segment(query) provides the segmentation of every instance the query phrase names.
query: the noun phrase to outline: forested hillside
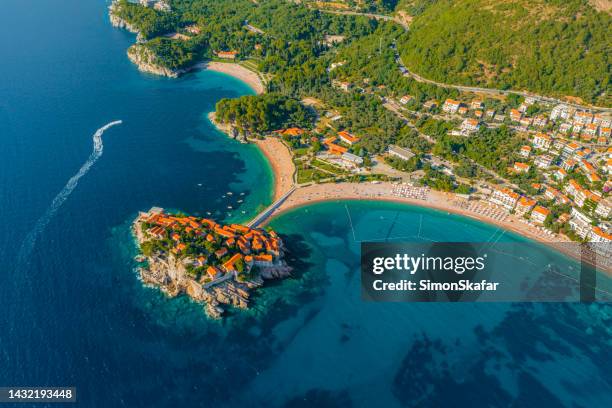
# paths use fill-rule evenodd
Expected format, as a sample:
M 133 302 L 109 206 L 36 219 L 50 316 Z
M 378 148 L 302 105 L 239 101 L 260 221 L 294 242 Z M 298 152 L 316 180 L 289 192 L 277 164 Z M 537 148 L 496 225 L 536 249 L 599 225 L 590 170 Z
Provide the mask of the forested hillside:
M 525 89 L 546 94 L 578 96 L 587 102 L 610 106 L 610 53 L 612 18 L 609 13 L 595 10 L 586 0 L 404 0 L 397 7 L 414 15 L 408 38 L 399 46 L 403 59 L 410 69 L 426 78 L 442 82 L 502 88 Z

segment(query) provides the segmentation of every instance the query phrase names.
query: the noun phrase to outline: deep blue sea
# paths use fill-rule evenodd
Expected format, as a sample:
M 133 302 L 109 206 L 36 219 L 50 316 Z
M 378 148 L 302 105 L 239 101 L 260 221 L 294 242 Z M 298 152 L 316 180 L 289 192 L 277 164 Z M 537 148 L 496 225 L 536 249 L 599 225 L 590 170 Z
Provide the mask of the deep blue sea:
M 199 72 L 173 81 L 139 73 L 125 55 L 135 36 L 110 26 L 104 0 L 3 0 L 0 13 L 0 216 L 0 386 L 76 386 L 79 405 L 85 407 L 418 406 L 535 406 L 612 407 L 612 308 L 607 304 L 443 304 L 363 303 L 359 285 L 359 240 L 396 239 L 413 233 L 418 219 L 420 236 L 429 239 L 487 241 L 499 231 L 489 226 L 442 213 L 388 203 L 356 202 L 319 204 L 289 212 L 271 222 L 290 245 L 289 259 L 296 268 L 293 279 L 272 283 L 256 294 L 252 310 L 232 313 L 220 323 L 207 320 L 201 306 L 182 298 L 170 299 L 138 282 L 133 259 L 135 249 L 128 227 L 138 211 L 155 205 L 201 215 L 211 212 L 217 220 L 245 220 L 271 201 L 272 177 L 267 161 L 256 148 L 232 141 L 212 128 L 206 117 L 219 99 L 253 93 L 245 84 L 219 73 Z M 123 121 L 102 134 L 103 148 L 92 155 L 94 132 L 114 119 Z M 508 232 L 501 240 L 522 240 Z

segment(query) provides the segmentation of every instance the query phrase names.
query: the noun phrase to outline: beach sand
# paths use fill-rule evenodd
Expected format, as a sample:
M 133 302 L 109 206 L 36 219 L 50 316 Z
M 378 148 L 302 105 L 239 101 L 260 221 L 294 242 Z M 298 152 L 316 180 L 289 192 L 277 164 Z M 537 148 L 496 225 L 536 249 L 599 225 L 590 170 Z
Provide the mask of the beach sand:
M 530 238 L 542 242 L 569 242 L 569 240 L 559 235 L 545 235 L 537 228 L 521 221 L 518 217 L 508 214 L 505 220 L 501 220 L 485 216 L 485 215 L 470 211 L 455 204 L 466 200 L 451 193 L 444 193 L 432 190 L 428 192 L 426 200 L 416 199 L 396 196 L 392 194 L 393 184 L 389 183 L 374 184 L 370 183 L 330 183 L 326 184 L 315 184 L 298 188 L 273 214 L 274 217 L 287 210 L 315 202 L 346 199 L 390 201 L 432 208 L 447 212 L 469 217 L 513 231 Z
M 295 168 L 290 151 L 281 140 L 275 137 L 267 137 L 264 139 L 256 139 L 252 140 L 261 150 L 268 160 L 274 172 L 274 202 L 287 192 L 294 186 L 294 178 Z
M 430 208 L 467 217 L 511 231 L 530 239 L 544 244 L 579 261 L 582 259 L 581 246 L 562 235 L 545 233 L 539 228 L 526 222 L 520 217 L 508 214 L 500 219 L 489 216 L 463 208 L 460 204 L 466 204 L 467 200 L 451 193 L 446 193 L 430 190 L 426 200 L 416 199 L 396 196 L 392 194 L 393 184 L 389 183 L 330 183 L 326 184 L 314 184 L 297 188 L 272 214 L 265 223 L 291 209 L 319 202 L 339 200 L 366 200 L 387 201 L 408 204 Z M 612 275 L 612 268 L 598 256 L 597 264 L 599 269 Z M 505 213 L 505 211 L 484 201 L 480 201 L 481 207 L 489 208 Z
M 256 72 L 250 70 L 236 63 L 209 61 L 207 62 L 203 62 L 195 65 L 193 69 L 200 69 L 220 72 L 234 77 L 246 83 L 258 94 L 263 94 L 265 91 L 265 86 Z

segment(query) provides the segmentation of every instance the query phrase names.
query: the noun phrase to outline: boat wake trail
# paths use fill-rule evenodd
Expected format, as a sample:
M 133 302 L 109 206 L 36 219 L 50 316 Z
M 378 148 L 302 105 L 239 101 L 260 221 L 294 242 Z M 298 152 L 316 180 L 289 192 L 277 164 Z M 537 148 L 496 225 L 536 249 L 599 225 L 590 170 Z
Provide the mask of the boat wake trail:
M 18 267 L 25 267 L 29 262 L 29 258 L 39 235 L 45 228 L 55 214 L 76 187 L 81 177 L 88 173 L 90 169 L 101 156 L 103 152 L 103 145 L 102 136 L 105 131 L 111 127 L 122 123 L 121 119 L 109 123 L 97 130 L 93 136 L 93 150 L 89 157 L 76 174 L 71 177 L 63 189 L 59 192 L 45 212 L 37 221 L 33 229 L 28 233 L 21 246 L 18 257 Z

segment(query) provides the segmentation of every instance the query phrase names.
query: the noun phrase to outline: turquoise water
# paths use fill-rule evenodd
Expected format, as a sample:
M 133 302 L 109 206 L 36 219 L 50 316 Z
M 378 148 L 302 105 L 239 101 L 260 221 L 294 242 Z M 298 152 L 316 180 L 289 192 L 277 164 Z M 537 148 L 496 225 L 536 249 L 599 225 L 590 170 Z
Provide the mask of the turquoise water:
M 313 302 L 302 305 L 297 315 L 274 329 L 275 336 L 292 339 L 267 372 L 256 379 L 252 393 L 272 392 L 279 400 L 295 398 L 296 394 L 310 401 L 328 402 L 332 405 L 350 402 L 367 406 L 507 406 L 511 400 L 518 406 L 606 406 L 612 400 L 609 376 L 611 369 L 606 358 L 599 359 L 611 351 L 612 343 L 610 321 L 612 309 L 608 305 L 497 303 L 426 304 L 404 303 L 370 303 L 360 300 L 360 241 L 459 241 L 513 243 L 529 242 L 524 238 L 475 221 L 437 211 L 386 202 L 349 201 L 322 203 L 289 211 L 271 222 L 272 226 L 299 244 L 289 254 L 307 264 L 299 279 L 318 282 L 324 289 Z M 523 255 L 541 263 L 559 261 L 566 266 L 574 262 L 534 242 L 532 251 Z M 293 385 L 288 391 L 274 386 L 276 377 Z
M 400 218 L 410 227 L 420 215 L 428 217 L 421 234 L 428 237 L 484 240 L 496 232 L 491 227 L 422 210 L 388 204 L 349 203 L 356 236 L 348 223 L 345 206 L 332 203 L 288 213 L 272 222 L 291 245 L 290 260 L 296 270 L 293 279 L 272 283 L 256 294 L 253 308 L 216 323 L 206 319 L 201 307 L 183 298 L 168 300 L 157 290 L 141 286 L 133 267 L 135 250 L 128 226 L 137 212 L 155 205 L 203 215 L 210 211 L 219 220 L 244 220 L 270 201 L 272 178 L 266 161 L 256 148 L 233 142 L 214 130 L 206 118 L 218 99 L 252 93 L 244 84 L 222 74 L 203 72 L 172 80 L 141 74 L 124 55 L 134 36 L 109 26 L 105 1 L 36 1 L 4 0 L 0 17 L 0 208 L 4 225 L 0 229 L 0 277 L 0 386 L 76 385 L 80 407 L 246 406 L 419 405 L 419 397 L 435 406 L 514 399 L 520 407 L 528 397 L 541 405 L 609 406 L 612 372 L 604 356 L 610 355 L 609 306 L 593 305 L 465 304 L 459 305 L 363 304 L 359 297 L 356 241 L 390 232 L 386 220 Z M 124 122 L 102 134 L 103 152 L 71 189 L 69 181 L 89 159 L 95 130 L 118 118 Z M 60 191 L 71 191 L 60 206 L 51 204 Z M 18 254 L 28 248 L 28 237 L 34 237 L 27 259 L 18 262 Z

